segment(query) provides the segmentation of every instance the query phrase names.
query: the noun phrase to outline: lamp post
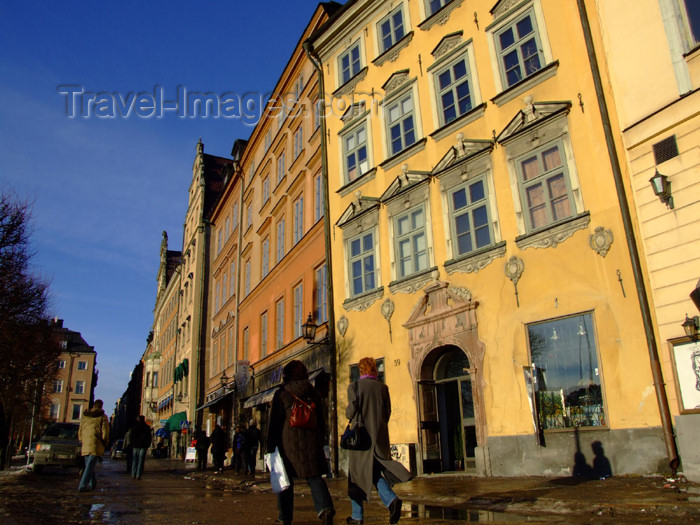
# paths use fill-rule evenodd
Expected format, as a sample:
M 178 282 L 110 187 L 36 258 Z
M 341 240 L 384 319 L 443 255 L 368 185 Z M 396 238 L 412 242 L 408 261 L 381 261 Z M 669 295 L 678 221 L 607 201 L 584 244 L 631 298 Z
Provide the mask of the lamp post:
M 307 343 L 313 343 L 315 339 L 316 329 L 317 331 L 318 326 L 314 323 L 312 314 L 309 312 L 307 320 L 302 326 L 302 334 Z

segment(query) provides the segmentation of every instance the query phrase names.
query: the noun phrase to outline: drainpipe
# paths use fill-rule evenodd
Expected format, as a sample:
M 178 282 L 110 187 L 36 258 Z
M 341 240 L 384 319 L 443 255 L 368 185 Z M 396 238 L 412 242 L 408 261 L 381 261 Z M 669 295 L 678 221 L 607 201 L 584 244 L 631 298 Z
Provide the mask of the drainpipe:
M 643 320 L 656 396 L 659 407 L 662 426 L 669 464 L 673 475 L 675 475 L 680 462 L 674 437 L 672 422 L 661 369 L 649 302 L 640 262 L 640 258 L 632 223 L 631 217 L 612 130 L 611 123 L 603 90 L 601 76 L 592 37 L 591 29 L 585 5 L 585 0 L 577 0 L 582 27 L 604 131 L 607 148 L 617 192 L 634 277 Z
M 234 177 L 239 176 L 241 180 L 240 185 L 239 205 L 238 214 L 238 238 L 236 258 L 237 258 L 236 273 L 236 295 L 234 329 L 233 358 L 234 374 L 233 372 L 234 385 L 236 385 L 236 392 L 234 395 L 234 407 L 233 405 L 234 427 L 238 424 L 239 416 L 238 410 L 240 402 L 239 397 L 241 393 L 236 382 L 238 374 L 238 358 L 240 318 L 240 310 L 241 296 L 240 291 L 241 262 L 241 258 L 243 234 L 243 204 L 245 185 L 245 177 L 238 163 L 234 161 Z
M 206 306 L 207 295 L 205 292 L 205 278 L 208 236 L 210 222 L 205 218 L 206 188 L 206 183 L 204 173 L 203 155 L 200 165 L 201 214 L 200 223 L 198 227 L 202 234 L 201 239 L 201 257 L 199 263 L 199 276 L 200 284 L 199 291 L 200 295 L 198 299 L 200 312 L 198 321 L 196 354 L 197 362 L 194 368 L 195 374 L 194 391 L 189 392 L 190 406 L 194 400 L 192 410 L 193 418 L 196 422 L 196 425 L 201 425 L 203 416 L 202 411 L 196 412 L 197 406 L 202 404 L 204 390 L 204 382 L 203 384 L 205 362 L 202 355 L 204 351 L 203 341 L 206 339 L 206 333 L 203 333 L 203 321 L 208 314 Z
M 338 476 L 338 440 L 337 409 L 337 369 L 333 283 L 331 248 L 328 170 L 325 111 L 325 93 L 323 69 L 320 59 L 309 41 L 304 41 L 303 46 L 304 50 L 317 72 L 319 91 L 319 104 L 320 108 L 319 115 L 321 127 L 321 148 L 322 166 L 323 196 L 325 248 L 325 255 L 327 271 L 327 280 L 328 336 L 330 351 L 331 383 L 330 398 L 330 424 L 331 449 L 334 475 Z

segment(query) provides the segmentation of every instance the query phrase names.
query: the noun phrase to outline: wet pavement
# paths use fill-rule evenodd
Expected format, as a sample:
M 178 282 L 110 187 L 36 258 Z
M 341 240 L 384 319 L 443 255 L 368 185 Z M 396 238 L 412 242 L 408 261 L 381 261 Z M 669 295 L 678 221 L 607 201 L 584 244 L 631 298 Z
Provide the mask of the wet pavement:
M 0 523 L 19 524 L 129 523 L 134 524 L 184 523 L 189 524 L 273 524 L 277 516 L 275 495 L 271 491 L 268 475 L 259 473 L 255 478 L 240 476 L 228 469 L 222 474 L 196 471 L 193 464 L 180 461 L 148 459 L 142 481 L 134 481 L 126 474 L 124 462 L 106 460 L 97 469 L 98 489 L 89 493 L 77 493 L 77 473 L 72 469 L 48 469 L 39 475 L 18 467 L 8 471 L 0 471 Z M 681 478 L 622 476 L 601 480 L 586 480 L 578 478 L 527 477 L 515 478 L 481 478 L 459 475 L 430 475 L 394 487 L 404 502 L 401 523 L 440 524 L 488 522 L 501 523 L 559 523 L 563 524 L 652 523 L 700 523 L 700 485 L 686 482 Z M 295 524 L 318 524 L 308 488 L 302 481 L 295 483 Z M 345 479 L 329 479 L 328 483 L 337 511 L 336 524 L 343 524 L 350 511 Z M 388 523 L 388 513 L 375 496 L 366 507 L 365 524 Z

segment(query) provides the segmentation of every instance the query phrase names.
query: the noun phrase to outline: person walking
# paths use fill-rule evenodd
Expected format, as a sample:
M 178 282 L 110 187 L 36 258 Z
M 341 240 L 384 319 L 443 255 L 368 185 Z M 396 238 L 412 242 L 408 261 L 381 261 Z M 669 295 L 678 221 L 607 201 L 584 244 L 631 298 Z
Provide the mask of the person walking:
M 247 467 L 246 440 L 246 436 L 244 431 L 238 424 L 235 428 L 233 439 L 233 456 L 232 461 L 237 474 L 240 474 L 241 467 L 246 472 Z
M 246 437 L 247 454 L 247 463 L 246 474 L 255 475 L 255 470 L 259 445 L 262 437 L 261 432 L 257 427 L 257 423 L 255 419 L 251 419 L 249 422 L 249 426 L 245 433 Z
M 195 435 L 195 447 L 197 458 L 198 471 L 206 471 L 207 465 L 207 458 L 210 441 L 204 430 L 202 430 L 201 426 L 197 425 Z
M 79 439 L 81 443 L 81 456 L 83 457 L 85 465 L 78 488 L 80 492 L 95 490 L 97 483 L 95 473 L 95 465 L 104 453 L 107 444 L 109 440 L 109 421 L 103 410 L 103 401 L 99 399 L 94 401 L 92 408 L 85 411 L 80 421 L 79 430 Z
M 228 441 L 225 432 L 219 424 L 216 424 L 214 429 L 210 437 L 211 445 L 211 450 L 215 473 L 219 473 L 223 472 L 224 460 L 226 452 L 228 448 Z
M 277 447 L 283 460 L 291 486 L 277 495 L 280 522 L 287 525 L 292 523 L 294 496 L 294 478 L 305 478 L 310 488 L 314 506 L 322 525 L 332 525 L 335 511 L 332 499 L 322 474 L 326 472 L 325 456 L 323 448 L 326 435 L 326 421 L 322 401 L 319 394 L 308 379 L 308 371 L 302 361 L 292 360 L 283 369 L 283 384 L 275 393 L 272 401 L 266 443 L 267 452 L 274 452 Z M 315 425 L 311 428 L 292 426 L 290 420 L 294 405 L 300 400 L 313 403 L 315 407 Z
M 348 496 L 351 498 L 352 514 L 346 521 L 350 524 L 363 524 L 363 502 L 368 501 L 373 487 L 375 487 L 383 504 L 388 508 L 390 523 L 395 525 L 400 519 L 402 502 L 391 488 L 391 483 L 409 481 L 412 476 L 401 463 L 391 459 L 388 423 L 391 413 L 391 402 L 387 386 L 378 380 L 377 366 L 374 358 L 366 357 L 359 361 L 360 378 L 358 382 L 349 384 L 347 392 L 348 402 L 345 415 L 351 420 L 359 413 L 359 419 L 366 429 L 371 439 L 371 445 L 368 450 L 349 450 Z
M 126 462 L 126 470 L 128 474 L 131 474 L 131 471 L 133 459 L 133 447 L 131 441 L 131 433 L 134 426 L 130 426 L 124 436 L 123 443 L 122 447 L 125 454 Z
M 132 430 L 131 441 L 133 448 L 133 461 L 131 473 L 133 479 L 140 480 L 142 475 L 146 454 L 152 440 L 151 429 L 145 420 L 145 416 L 141 415 L 137 417 L 137 421 Z

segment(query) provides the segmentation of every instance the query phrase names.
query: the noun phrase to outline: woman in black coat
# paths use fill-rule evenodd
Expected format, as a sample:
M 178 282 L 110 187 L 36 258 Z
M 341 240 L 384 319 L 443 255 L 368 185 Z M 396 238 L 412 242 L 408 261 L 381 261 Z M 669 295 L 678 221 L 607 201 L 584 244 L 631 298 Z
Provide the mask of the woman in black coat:
M 326 424 L 322 401 L 318 393 L 308 379 L 308 374 L 305 364 L 294 359 L 283 368 L 283 384 L 274 394 L 270 413 L 266 447 L 268 452 L 273 452 L 278 446 L 290 481 L 290 487 L 277 495 L 279 519 L 284 524 L 292 524 L 294 495 L 293 486 L 293 478 L 305 478 L 310 488 L 315 509 L 323 525 L 332 525 L 335 512 L 332 500 L 326 484 L 322 476 L 326 471 L 326 462 L 324 451 Z M 295 400 L 295 396 L 305 401 L 311 401 L 315 405 L 316 417 L 315 428 L 290 427 L 289 420 Z
M 377 379 L 378 374 L 375 360 L 368 356 L 359 361 L 360 379 L 357 383 L 351 383 L 348 388 L 348 404 L 345 412 L 348 419 L 353 419 L 359 413 L 359 421 L 366 429 L 371 439 L 371 445 L 368 450 L 349 450 L 349 461 L 348 493 L 352 504 L 352 515 L 346 522 L 354 525 L 363 523 L 363 502 L 368 501 L 373 487 L 375 487 L 383 504 L 390 510 L 390 523 L 395 524 L 400 518 L 402 502 L 392 490 L 390 482 L 411 480 L 411 473 L 400 463 L 391 459 L 388 423 L 391 412 L 391 402 L 387 386 Z

